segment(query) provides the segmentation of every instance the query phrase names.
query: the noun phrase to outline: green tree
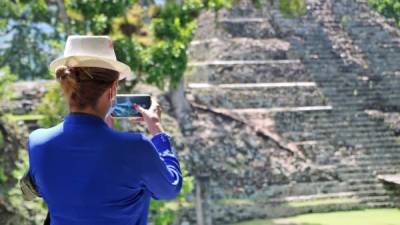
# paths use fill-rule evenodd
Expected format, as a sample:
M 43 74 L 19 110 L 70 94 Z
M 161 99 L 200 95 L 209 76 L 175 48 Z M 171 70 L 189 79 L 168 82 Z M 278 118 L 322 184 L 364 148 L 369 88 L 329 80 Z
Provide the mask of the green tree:
M 59 52 L 55 51 L 57 45 L 57 40 L 61 39 L 61 34 L 55 29 L 59 20 L 54 20 L 57 13 L 55 9 L 44 0 L 26 1 L 14 1 L 0 0 L 0 63 L 0 67 L 8 66 L 11 72 L 15 74 L 21 79 L 50 78 L 47 66 L 50 58 L 54 57 Z
M 39 126 L 44 127 L 49 127 L 54 126 L 62 121 L 64 117 L 68 112 L 67 106 L 63 96 L 62 92 L 58 83 L 53 83 L 48 85 L 48 91 L 42 99 L 40 104 L 36 108 L 36 113 L 44 116 L 39 122 Z
M 279 8 L 282 14 L 288 17 L 295 17 L 300 16 L 305 14 L 307 10 L 305 0 L 280 0 L 279 4 Z
M 398 0 L 368 0 L 369 5 L 383 15 L 388 18 L 391 18 L 395 20 L 398 27 L 399 25 L 400 27 L 400 1 Z

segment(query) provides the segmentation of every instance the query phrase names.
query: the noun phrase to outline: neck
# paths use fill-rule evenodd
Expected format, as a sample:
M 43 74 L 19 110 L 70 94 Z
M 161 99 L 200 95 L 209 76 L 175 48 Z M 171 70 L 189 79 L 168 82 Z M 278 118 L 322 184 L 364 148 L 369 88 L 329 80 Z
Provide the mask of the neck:
M 78 112 L 92 114 L 99 117 L 103 119 L 105 118 L 105 114 L 101 112 L 97 111 L 99 110 L 94 110 L 93 108 L 87 107 L 83 109 L 78 109 L 74 107 L 71 107 L 69 111 L 72 112 Z

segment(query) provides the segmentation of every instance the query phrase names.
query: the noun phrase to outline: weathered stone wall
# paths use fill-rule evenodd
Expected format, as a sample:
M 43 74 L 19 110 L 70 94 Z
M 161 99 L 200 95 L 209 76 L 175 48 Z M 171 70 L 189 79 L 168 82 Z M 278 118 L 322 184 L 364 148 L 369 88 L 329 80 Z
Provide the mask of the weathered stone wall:
M 190 67 L 186 75 L 187 96 L 193 107 L 192 129 L 184 131 L 192 155 L 191 171 L 194 175 L 208 176 L 210 204 L 205 212 L 216 224 L 227 223 L 250 218 L 284 216 L 313 211 L 325 211 L 374 207 L 392 207 L 398 202 L 386 192 L 376 175 L 397 173 L 400 162 L 400 149 L 399 140 L 391 123 L 398 110 L 400 85 L 398 80 L 399 32 L 392 22 L 385 19 L 370 9 L 365 1 L 349 0 L 311 0 L 307 2 L 308 10 L 306 15 L 292 19 L 284 18 L 275 7 L 258 10 L 247 3 L 214 17 L 210 12 L 202 15 L 196 40 L 192 43 Z M 371 110 L 385 115 L 384 119 L 371 114 Z M 249 146 L 248 140 L 258 144 Z M 218 17 L 217 25 L 211 24 Z

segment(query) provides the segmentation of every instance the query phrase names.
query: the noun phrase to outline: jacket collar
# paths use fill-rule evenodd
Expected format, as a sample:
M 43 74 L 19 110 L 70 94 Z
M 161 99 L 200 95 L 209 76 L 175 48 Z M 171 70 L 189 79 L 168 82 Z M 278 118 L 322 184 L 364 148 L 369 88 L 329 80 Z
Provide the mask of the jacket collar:
M 104 119 L 96 115 L 88 113 L 80 112 L 69 112 L 64 118 L 64 124 L 78 124 L 76 125 L 82 124 L 95 125 L 99 125 L 108 127 L 107 123 L 104 120 Z

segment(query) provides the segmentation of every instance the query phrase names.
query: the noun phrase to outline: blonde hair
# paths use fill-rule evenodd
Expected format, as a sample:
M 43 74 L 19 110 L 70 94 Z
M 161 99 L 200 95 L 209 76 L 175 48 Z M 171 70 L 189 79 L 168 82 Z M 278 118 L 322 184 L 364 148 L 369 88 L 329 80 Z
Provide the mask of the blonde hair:
M 107 89 L 111 87 L 113 83 L 117 80 L 119 76 L 119 72 L 109 69 L 94 67 L 73 67 L 61 66 L 56 69 L 56 76 L 57 80 L 60 84 L 63 91 L 64 96 L 67 100 L 70 106 L 74 106 L 81 109 L 87 106 L 90 106 L 94 108 L 97 104 L 99 98 Z

